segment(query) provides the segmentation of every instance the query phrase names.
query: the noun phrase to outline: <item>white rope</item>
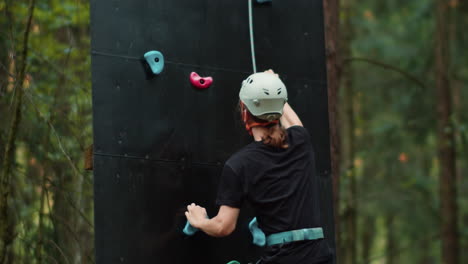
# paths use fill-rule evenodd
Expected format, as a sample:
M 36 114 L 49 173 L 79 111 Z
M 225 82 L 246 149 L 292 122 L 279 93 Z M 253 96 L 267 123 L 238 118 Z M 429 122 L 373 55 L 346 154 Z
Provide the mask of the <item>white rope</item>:
M 248 0 L 249 22 L 250 39 L 251 51 L 252 62 L 253 72 L 255 73 L 257 72 L 256 65 L 255 52 L 254 39 L 253 24 L 252 5 L 252 1 L 254 0 Z

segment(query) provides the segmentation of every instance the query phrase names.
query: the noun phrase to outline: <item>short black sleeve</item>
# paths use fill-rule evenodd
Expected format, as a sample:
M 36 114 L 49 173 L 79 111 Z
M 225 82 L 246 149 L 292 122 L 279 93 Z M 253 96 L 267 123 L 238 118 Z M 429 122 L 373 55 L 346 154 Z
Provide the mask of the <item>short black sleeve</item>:
M 237 208 L 240 208 L 242 205 L 244 197 L 243 184 L 243 179 L 237 175 L 229 165 L 225 163 L 221 177 L 220 182 L 218 189 L 218 193 L 216 201 L 216 204 L 220 206 L 225 205 Z
M 310 135 L 307 129 L 301 126 L 295 125 L 293 126 L 292 126 L 287 129 L 288 135 L 288 140 L 293 144 L 297 144 L 299 145 L 304 144 L 311 145 L 310 136 Z
M 307 129 L 302 126 L 296 125 L 292 126 L 291 126 L 286 130 L 290 132 L 290 133 L 299 134 L 300 134 L 306 137 L 309 137 L 310 135 Z

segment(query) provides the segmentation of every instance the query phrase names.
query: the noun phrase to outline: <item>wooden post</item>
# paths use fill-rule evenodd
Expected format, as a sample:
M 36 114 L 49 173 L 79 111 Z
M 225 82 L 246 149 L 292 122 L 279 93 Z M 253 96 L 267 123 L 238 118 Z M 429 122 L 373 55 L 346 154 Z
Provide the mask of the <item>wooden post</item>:
M 84 156 L 85 154 L 84 161 L 84 169 L 87 170 L 93 170 L 93 144 L 92 144 L 86 148 L 85 151 Z
M 339 0 L 324 0 L 323 3 L 324 8 L 326 55 L 327 76 L 328 94 L 329 125 L 330 131 L 331 174 L 333 181 L 333 201 L 334 211 L 335 233 L 335 240 L 337 244 L 337 252 L 340 247 L 340 238 L 339 201 L 339 188 L 340 162 L 340 145 L 338 99 L 338 93 L 340 80 L 341 63 L 339 59 L 338 47 L 339 39 Z

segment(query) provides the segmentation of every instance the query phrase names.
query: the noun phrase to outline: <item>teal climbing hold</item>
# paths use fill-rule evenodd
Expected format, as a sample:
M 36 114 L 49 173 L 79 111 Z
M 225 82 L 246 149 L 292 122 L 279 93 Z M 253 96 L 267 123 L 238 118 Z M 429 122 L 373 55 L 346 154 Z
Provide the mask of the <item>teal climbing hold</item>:
M 227 263 L 228 264 L 241 264 L 237 261 L 234 260 Z
M 186 224 L 183 230 L 183 233 L 188 236 L 192 236 L 193 235 L 198 231 L 199 231 L 199 229 L 192 226 L 188 220 L 187 220 Z M 208 215 L 207 214 L 206 218 L 209 219 Z
M 183 233 L 188 236 L 192 236 L 193 235 L 198 231 L 200 230 L 196 228 L 191 225 L 190 225 L 189 221 L 187 221 L 185 226 L 183 230 Z
M 149 51 L 144 54 L 144 57 L 146 61 L 150 67 L 153 74 L 157 75 L 161 73 L 163 71 L 164 67 L 164 57 L 162 53 L 158 51 Z

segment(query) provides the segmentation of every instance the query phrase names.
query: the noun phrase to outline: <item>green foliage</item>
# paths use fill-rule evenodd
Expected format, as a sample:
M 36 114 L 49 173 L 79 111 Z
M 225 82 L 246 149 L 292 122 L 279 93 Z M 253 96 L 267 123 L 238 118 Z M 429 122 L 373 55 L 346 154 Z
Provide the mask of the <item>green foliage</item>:
M 397 263 L 440 263 L 439 198 L 438 177 L 439 167 L 436 150 L 436 116 L 434 72 L 434 38 L 435 24 L 432 1 L 367 1 L 355 1 L 351 18 L 353 29 L 352 54 L 348 66 L 353 68 L 354 103 L 356 112 L 354 119 L 356 126 L 354 133 L 357 141 L 356 160 L 363 160 L 358 173 L 358 209 L 359 229 L 362 234 L 366 229 L 361 220 L 369 216 L 378 224 L 373 237 L 376 243 L 372 248 L 370 260 L 360 258 L 358 263 L 381 263 L 390 259 L 390 255 L 397 257 Z M 466 76 L 468 56 L 464 49 L 468 43 L 468 39 L 463 32 L 468 25 L 467 10 L 460 8 L 461 2 L 451 1 L 460 4 L 452 9 L 452 33 L 452 54 L 451 58 L 452 90 L 456 91 L 458 84 L 459 98 L 466 98 L 468 92 L 466 88 L 468 83 Z M 466 178 L 468 154 L 466 150 L 468 117 L 466 104 L 455 103 L 455 115 L 453 119 L 456 128 L 459 178 L 458 200 L 460 208 L 462 249 L 468 245 L 466 227 L 468 223 L 468 194 L 464 191 L 468 183 Z M 394 232 L 397 237 L 398 251 L 388 253 L 386 232 Z M 394 216 L 394 224 L 390 231 L 383 219 Z M 344 193 L 349 187 L 349 181 L 343 180 L 341 188 Z M 407 76 L 411 76 L 422 83 L 423 87 Z M 468 256 L 464 255 L 461 263 L 468 261 Z M 352 59 L 364 57 L 367 61 Z M 350 99 L 342 96 L 340 100 L 345 101 Z M 360 239 L 355 242 L 362 245 Z
M 89 1 L 80 1 L 36 0 L 35 10 L 28 43 L 27 72 L 21 124 L 16 143 L 15 168 L 10 202 L 14 212 L 16 237 L 12 249 L 12 263 L 93 263 L 93 232 L 92 181 L 90 173 L 83 171 L 83 152 L 92 142 L 91 81 L 90 68 Z M 29 1 L 1 1 L 0 6 L 0 26 L 2 30 L 0 34 L 0 63 L 15 76 L 23 47 L 23 40 L 28 12 Z M 1 122 L 8 124 L 13 113 L 10 101 L 15 91 L 1 81 L 0 98 Z M 9 125 L 6 125 L 0 130 L 0 139 L 5 137 Z M 10 11 L 13 19 L 3 16 L 7 7 Z M 3 155 L 4 144 L 0 144 Z M 0 70 L 0 80 L 4 75 Z M 9 57 L 9 53 L 15 56 Z

